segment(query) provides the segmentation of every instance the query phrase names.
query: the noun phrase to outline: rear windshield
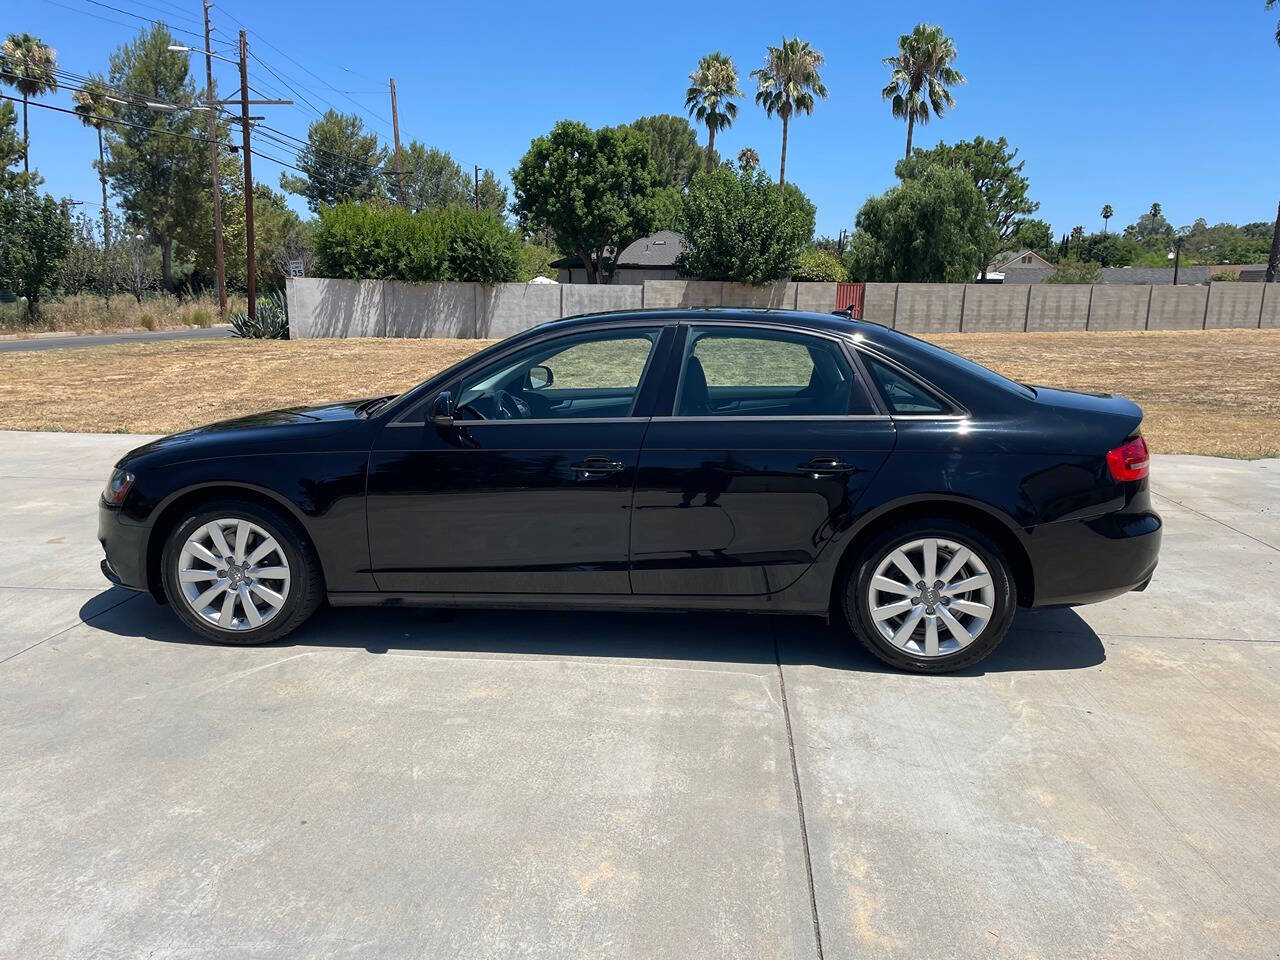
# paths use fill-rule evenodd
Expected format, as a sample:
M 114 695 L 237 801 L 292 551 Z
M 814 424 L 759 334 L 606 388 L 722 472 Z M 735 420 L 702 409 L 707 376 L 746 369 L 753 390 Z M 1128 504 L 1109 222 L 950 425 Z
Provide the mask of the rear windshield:
M 922 376 L 929 378 L 929 368 L 935 364 L 945 365 L 1000 388 L 1012 391 L 1032 399 L 1036 395 L 1034 389 L 1027 385 L 1005 377 L 978 363 L 926 341 L 911 336 L 900 331 L 891 331 L 896 335 L 910 341 L 912 349 L 921 355 L 927 366 L 916 370 Z

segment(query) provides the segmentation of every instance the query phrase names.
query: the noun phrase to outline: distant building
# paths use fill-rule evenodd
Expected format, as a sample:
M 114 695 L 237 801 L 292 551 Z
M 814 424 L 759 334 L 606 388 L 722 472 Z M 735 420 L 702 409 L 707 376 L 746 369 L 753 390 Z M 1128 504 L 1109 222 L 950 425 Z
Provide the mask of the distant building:
M 1006 267 L 1014 266 L 1027 267 L 1052 268 L 1054 264 L 1033 251 L 1024 249 L 1019 251 L 1006 251 L 999 254 L 987 265 L 987 275 L 994 273 L 1003 273 Z
M 630 243 L 621 253 L 612 280 L 614 284 L 642 284 L 645 280 L 662 279 L 678 279 L 680 275 L 676 267 L 677 260 L 684 249 L 684 238 L 679 232 L 664 230 Z M 579 256 L 569 256 L 552 262 L 550 266 L 557 269 L 559 283 L 588 283 L 587 272 Z
M 1102 284 L 1152 285 L 1172 285 L 1174 269 L 1149 267 L 1110 267 L 1100 269 Z M 1006 267 L 1003 273 L 1003 284 L 1041 284 L 1056 271 L 1052 265 L 1046 267 L 1026 267 L 1015 265 Z M 1208 266 L 1195 266 L 1183 265 L 1178 272 L 1178 285 L 1196 285 L 1206 283 L 1216 268 Z

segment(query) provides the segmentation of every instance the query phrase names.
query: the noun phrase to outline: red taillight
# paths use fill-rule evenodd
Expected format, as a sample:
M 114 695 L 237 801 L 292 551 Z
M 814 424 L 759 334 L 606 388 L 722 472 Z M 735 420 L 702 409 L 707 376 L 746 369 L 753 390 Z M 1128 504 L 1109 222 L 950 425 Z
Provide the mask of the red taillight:
M 1148 476 L 1149 464 L 1149 452 L 1144 438 L 1139 436 L 1108 452 L 1106 458 L 1110 473 L 1117 482 L 1140 480 Z

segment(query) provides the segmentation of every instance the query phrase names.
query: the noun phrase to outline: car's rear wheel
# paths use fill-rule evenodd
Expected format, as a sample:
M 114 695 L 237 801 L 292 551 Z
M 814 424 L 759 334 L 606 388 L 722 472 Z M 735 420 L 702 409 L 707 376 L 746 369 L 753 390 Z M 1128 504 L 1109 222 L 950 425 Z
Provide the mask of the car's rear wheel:
M 957 521 L 928 518 L 910 521 L 881 534 L 847 567 L 842 588 L 843 604 L 848 623 L 865 647 L 878 658 L 898 668 L 925 673 L 944 673 L 972 665 L 991 653 L 1007 632 L 1015 610 L 1015 592 L 1006 559 L 994 542 L 979 530 Z
M 312 546 L 290 518 L 276 510 L 251 501 L 223 500 L 202 504 L 173 527 L 167 537 L 161 561 L 165 593 L 176 614 L 198 635 L 222 644 L 249 645 L 269 642 L 288 634 L 308 618 L 323 600 L 323 585 L 319 563 Z

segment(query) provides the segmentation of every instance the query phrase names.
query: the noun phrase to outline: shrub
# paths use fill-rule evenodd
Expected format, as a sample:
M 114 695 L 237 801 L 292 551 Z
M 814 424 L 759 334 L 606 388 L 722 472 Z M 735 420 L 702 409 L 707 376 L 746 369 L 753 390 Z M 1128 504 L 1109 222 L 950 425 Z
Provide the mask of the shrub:
M 847 278 L 847 271 L 838 258 L 830 252 L 816 248 L 808 248 L 799 254 L 796 265 L 792 272 L 791 276 L 794 281 L 831 282 L 844 282 Z
M 527 283 L 535 277 L 542 276 L 551 279 L 557 279 L 557 270 L 550 266 L 551 262 L 559 258 L 559 254 L 550 248 L 538 243 L 526 242 L 521 246 L 521 264 L 519 280 Z
M 230 318 L 234 336 L 247 339 L 289 339 L 287 304 L 285 297 L 280 292 L 272 292 L 257 302 L 256 318 L 249 317 L 247 310 L 234 313 Z
M 146 331 L 154 331 L 156 328 L 156 319 L 150 312 L 143 312 L 139 317 L 139 323 Z
M 1239 281 L 1239 277 L 1238 273 L 1231 271 L 1221 271 L 1210 275 L 1210 282 L 1232 282 Z
M 521 272 L 521 243 L 515 232 L 506 226 L 495 213 L 464 208 L 455 208 L 437 213 L 443 235 L 447 238 L 447 278 L 453 280 L 491 284 L 518 280 Z
M 188 322 L 196 327 L 207 328 L 211 326 L 213 321 L 213 315 L 210 310 L 202 306 L 197 306 L 191 310 L 187 317 Z
M 1102 281 L 1101 269 L 1097 263 L 1077 260 L 1073 258 L 1064 258 L 1058 263 L 1054 273 L 1045 278 L 1044 283 L 1065 284 L 1096 284 Z
M 732 281 L 764 286 L 792 274 L 800 251 L 812 240 L 815 212 L 813 204 L 795 186 L 788 184 L 784 193 L 761 170 L 737 172 L 723 167 L 696 174 L 684 199 L 683 219 L 686 248 L 679 261 L 683 273 L 700 279 Z
M 316 266 L 321 275 L 349 279 L 386 279 L 414 282 L 461 280 L 492 283 L 516 280 L 520 274 L 520 242 L 515 233 L 493 212 L 460 208 L 412 213 L 400 207 L 371 203 L 342 205 L 322 209 L 315 237 Z

